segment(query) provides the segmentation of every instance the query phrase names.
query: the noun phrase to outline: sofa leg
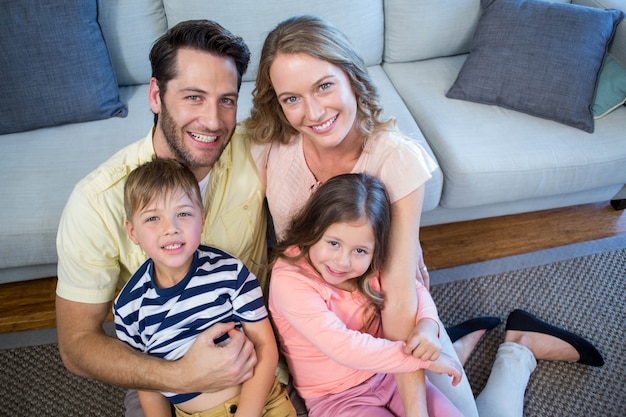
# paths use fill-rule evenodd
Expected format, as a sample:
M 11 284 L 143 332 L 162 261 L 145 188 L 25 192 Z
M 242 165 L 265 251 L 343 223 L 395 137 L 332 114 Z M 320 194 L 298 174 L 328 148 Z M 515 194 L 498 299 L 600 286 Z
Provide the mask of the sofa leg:
M 616 211 L 617 210 L 621 210 L 626 209 L 626 198 L 622 199 L 614 199 L 610 201 L 610 203 Z

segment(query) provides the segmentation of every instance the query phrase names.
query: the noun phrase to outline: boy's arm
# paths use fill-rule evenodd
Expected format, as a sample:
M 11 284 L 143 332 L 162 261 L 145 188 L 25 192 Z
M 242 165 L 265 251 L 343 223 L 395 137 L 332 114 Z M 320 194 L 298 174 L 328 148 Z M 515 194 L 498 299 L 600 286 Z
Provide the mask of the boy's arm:
M 251 416 L 258 417 L 266 401 L 275 377 L 276 370 L 278 362 L 278 351 L 274 334 L 269 319 L 267 318 L 256 322 L 242 322 L 243 328 L 247 336 L 254 346 L 256 351 L 257 359 L 257 363 L 254 369 L 254 375 L 249 379 L 243 383 L 240 398 L 239 406 L 236 413 L 236 417 L 242 417 Z
M 151 391 L 138 391 L 138 395 L 145 417 L 172 417 L 171 405 L 168 399 L 160 393 Z

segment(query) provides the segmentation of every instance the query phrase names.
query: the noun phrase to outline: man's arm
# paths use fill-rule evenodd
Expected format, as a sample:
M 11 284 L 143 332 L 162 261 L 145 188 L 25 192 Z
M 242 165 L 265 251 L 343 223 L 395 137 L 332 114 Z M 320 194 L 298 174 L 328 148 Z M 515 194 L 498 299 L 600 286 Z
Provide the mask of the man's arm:
M 68 370 L 80 376 L 96 379 L 113 385 L 136 389 L 178 392 L 213 392 L 242 383 L 252 376 L 256 358 L 253 345 L 240 331 L 232 331 L 233 324 L 217 324 L 199 335 L 197 339 L 184 357 L 177 361 L 169 361 L 138 352 L 117 339 L 107 335 L 102 327 L 110 307 L 110 303 L 92 304 L 75 302 L 56 296 L 56 307 L 58 342 L 62 360 Z M 213 341 L 216 337 L 228 331 L 232 341 L 225 347 L 217 347 Z

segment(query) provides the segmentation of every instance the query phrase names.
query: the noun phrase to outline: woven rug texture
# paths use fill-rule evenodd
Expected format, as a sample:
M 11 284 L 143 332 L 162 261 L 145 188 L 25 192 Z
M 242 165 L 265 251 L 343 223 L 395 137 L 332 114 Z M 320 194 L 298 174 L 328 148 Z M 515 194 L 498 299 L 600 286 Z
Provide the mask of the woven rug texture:
M 522 308 L 553 324 L 567 329 L 588 338 L 602 353 L 606 363 L 601 369 L 570 363 L 540 361 L 530 380 L 525 396 L 524 417 L 626 416 L 626 352 L 625 343 L 626 311 L 626 248 L 530 268 L 433 286 L 431 291 L 439 310 L 440 317 L 446 326 L 480 315 L 495 315 L 501 317 L 504 323 L 509 312 L 516 308 Z M 125 390 L 72 375 L 62 365 L 56 344 L 0 350 L 0 416 L 124 416 L 123 401 Z M 504 324 L 484 336 L 465 367 L 474 395 L 480 393 L 487 380 L 496 351 L 504 336 Z
M 605 360 L 604 367 L 593 367 L 572 363 L 540 361 L 530 378 L 525 397 L 524 417 L 606 417 L 626 417 L 626 350 L 625 346 L 626 308 L 626 248 L 610 252 L 591 255 L 541 266 L 435 286 L 431 292 L 438 308 L 441 319 L 446 326 L 480 315 L 495 315 L 504 320 L 502 324 L 483 338 L 464 367 L 475 395 L 479 394 L 486 383 L 498 346 L 504 339 L 504 323 L 510 311 L 521 308 L 552 324 L 576 333 L 590 340 L 602 354 Z

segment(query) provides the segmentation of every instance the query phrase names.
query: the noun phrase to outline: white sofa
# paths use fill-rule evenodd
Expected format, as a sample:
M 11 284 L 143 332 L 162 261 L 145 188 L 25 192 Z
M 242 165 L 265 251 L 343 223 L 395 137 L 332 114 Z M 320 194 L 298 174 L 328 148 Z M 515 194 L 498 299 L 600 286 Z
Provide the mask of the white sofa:
M 623 105 L 595 123 L 595 132 L 591 134 L 562 124 L 499 107 L 446 98 L 445 93 L 454 81 L 467 55 L 480 14 L 480 0 L 368 0 L 356 2 L 347 0 L 292 1 L 120 0 L 100 0 L 97 16 L 119 86 L 119 94 L 128 111 L 127 116 L 87 122 L 73 123 L 2 135 L 0 139 L 0 177 L 4 178 L 0 187 L 3 202 L 0 206 L 0 283 L 33 279 L 56 275 L 56 257 L 55 238 L 60 214 L 75 183 L 120 148 L 144 136 L 151 129 L 153 117 L 146 101 L 150 71 L 148 53 L 153 41 L 170 27 L 183 20 L 205 18 L 213 19 L 245 39 L 252 52 L 252 60 L 241 90 L 239 119 L 243 119 L 250 110 L 252 88 L 261 46 L 266 33 L 281 20 L 292 15 L 308 13 L 326 17 L 347 34 L 362 55 L 374 80 L 379 87 L 386 113 L 397 118 L 401 129 L 421 143 L 442 167 L 427 184 L 422 224 L 428 225 L 595 202 L 610 200 L 626 183 L 626 110 Z M 626 63 L 626 22 L 621 22 L 610 51 L 621 63 Z M 625 8 L 622 0 L 574 0 L 579 3 Z

